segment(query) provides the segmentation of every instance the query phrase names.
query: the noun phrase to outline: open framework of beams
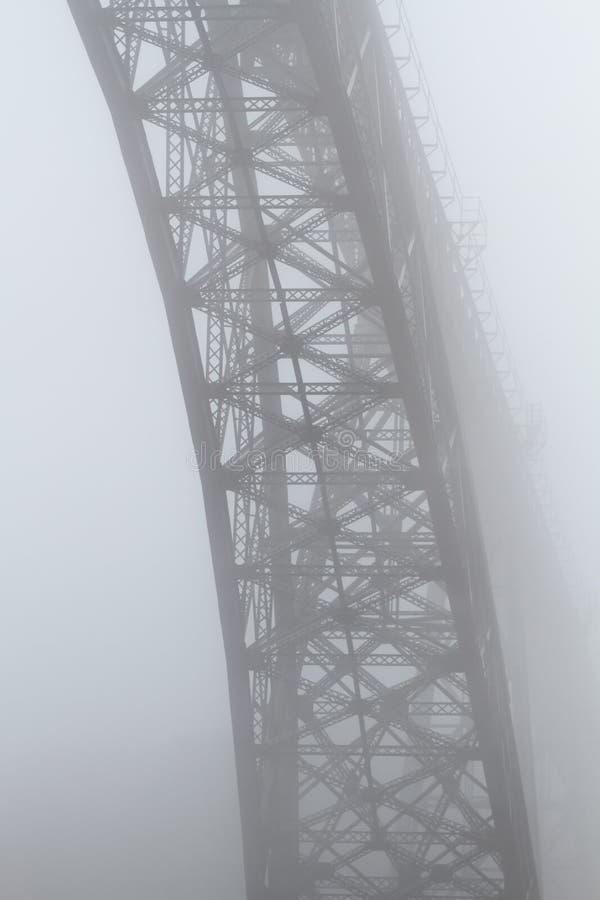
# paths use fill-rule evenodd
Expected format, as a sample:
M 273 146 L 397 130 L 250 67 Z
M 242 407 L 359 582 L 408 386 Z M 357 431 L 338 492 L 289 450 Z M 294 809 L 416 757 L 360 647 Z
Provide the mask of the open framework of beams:
M 495 617 L 427 269 L 402 165 L 402 123 L 391 103 L 393 78 L 376 3 L 371 0 L 296 0 L 233 4 L 192 0 L 69 0 L 110 104 L 165 297 L 204 488 L 228 659 L 249 900 L 421 900 L 534 900 L 537 891 Z

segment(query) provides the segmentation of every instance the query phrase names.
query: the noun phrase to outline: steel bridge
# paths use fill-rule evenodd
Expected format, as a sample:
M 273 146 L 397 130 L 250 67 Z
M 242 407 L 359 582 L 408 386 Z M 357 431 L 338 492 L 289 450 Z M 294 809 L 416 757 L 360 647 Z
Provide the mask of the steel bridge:
M 440 137 L 405 21 L 387 0 L 110 0 L 68 0 L 111 111 L 164 298 L 203 488 L 227 660 L 248 900 L 534 900 L 541 896 L 536 869 L 540 838 L 526 690 L 511 696 L 511 679 L 524 672 L 527 655 L 504 595 L 527 595 L 523 564 L 514 564 L 523 533 L 539 529 L 513 408 L 518 397 L 480 262 L 481 222 L 462 196 Z

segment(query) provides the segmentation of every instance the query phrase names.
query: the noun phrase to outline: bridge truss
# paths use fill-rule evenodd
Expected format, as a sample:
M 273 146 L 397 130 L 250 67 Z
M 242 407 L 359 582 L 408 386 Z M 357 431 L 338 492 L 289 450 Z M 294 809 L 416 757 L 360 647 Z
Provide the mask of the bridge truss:
M 203 486 L 227 660 L 249 900 L 435 900 L 534 900 L 538 892 L 493 597 L 419 213 L 413 173 L 427 167 L 426 156 L 375 0 L 264 0 L 233 3 L 193 0 L 69 0 L 112 113 L 163 294 Z M 460 256 L 440 203 L 431 225 L 442 230 L 452 276 L 461 283 Z

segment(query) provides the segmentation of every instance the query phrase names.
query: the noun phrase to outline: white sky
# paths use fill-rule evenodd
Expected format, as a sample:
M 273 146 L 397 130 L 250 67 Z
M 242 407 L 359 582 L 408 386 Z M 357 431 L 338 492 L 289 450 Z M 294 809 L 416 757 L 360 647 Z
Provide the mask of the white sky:
M 222 881 L 211 886 L 225 900 L 239 896 L 237 834 L 222 653 L 198 479 L 189 462 L 189 439 L 164 313 L 108 114 L 63 0 L 29 0 L 3 9 L 4 158 L 3 275 L 0 399 L 3 411 L 0 532 L 5 593 L 0 649 L 3 743 L 0 785 L 5 807 L 0 841 L 9 856 L 0 866 L 0 894 L 16 900 L 131 900 L 133 889 L 146 900 L 191 900 L 216 855 L 229 861 Z M 574 547 L 573 581 L 582 582 L 587 604 L 595 593 L 600 484 L 596 450 L 600 443 L 597 254 L 600 183 L 597 164 L 600 10 L 588 1 L 526 0 L 410 0 L 408 6 L 426 70 L 465 191 L 482 195 L 489 219 L 488 267 L 526 392 L 545 407 L 548 426 L 546 465 L 561 527 L 561 543 Z M 218 799 L 224 809 L 218 822 L 205 825 Z M 125 860 L 117 858 L 124 843 L 133 848 Z M 204 771 L 194 771 L 199 757 L 206 760 Z

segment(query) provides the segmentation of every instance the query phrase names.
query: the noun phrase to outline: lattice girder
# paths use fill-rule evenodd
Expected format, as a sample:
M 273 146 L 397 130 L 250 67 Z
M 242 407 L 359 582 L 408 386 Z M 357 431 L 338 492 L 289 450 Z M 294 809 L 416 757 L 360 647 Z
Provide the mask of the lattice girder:
M 534 899 L 537 895 L 497 630 L 453 399 L 444 365 L 427 268 L 399 155 L 391 162 L 398 136 L 376 4 L 370 0 L 297 0 L 233 4 L 192 0 L 122 0 L 101 6 L 93 0 L 70 1 L 113 110 L 166 301 L 205 493 L 229 668 L 249 900 Z

